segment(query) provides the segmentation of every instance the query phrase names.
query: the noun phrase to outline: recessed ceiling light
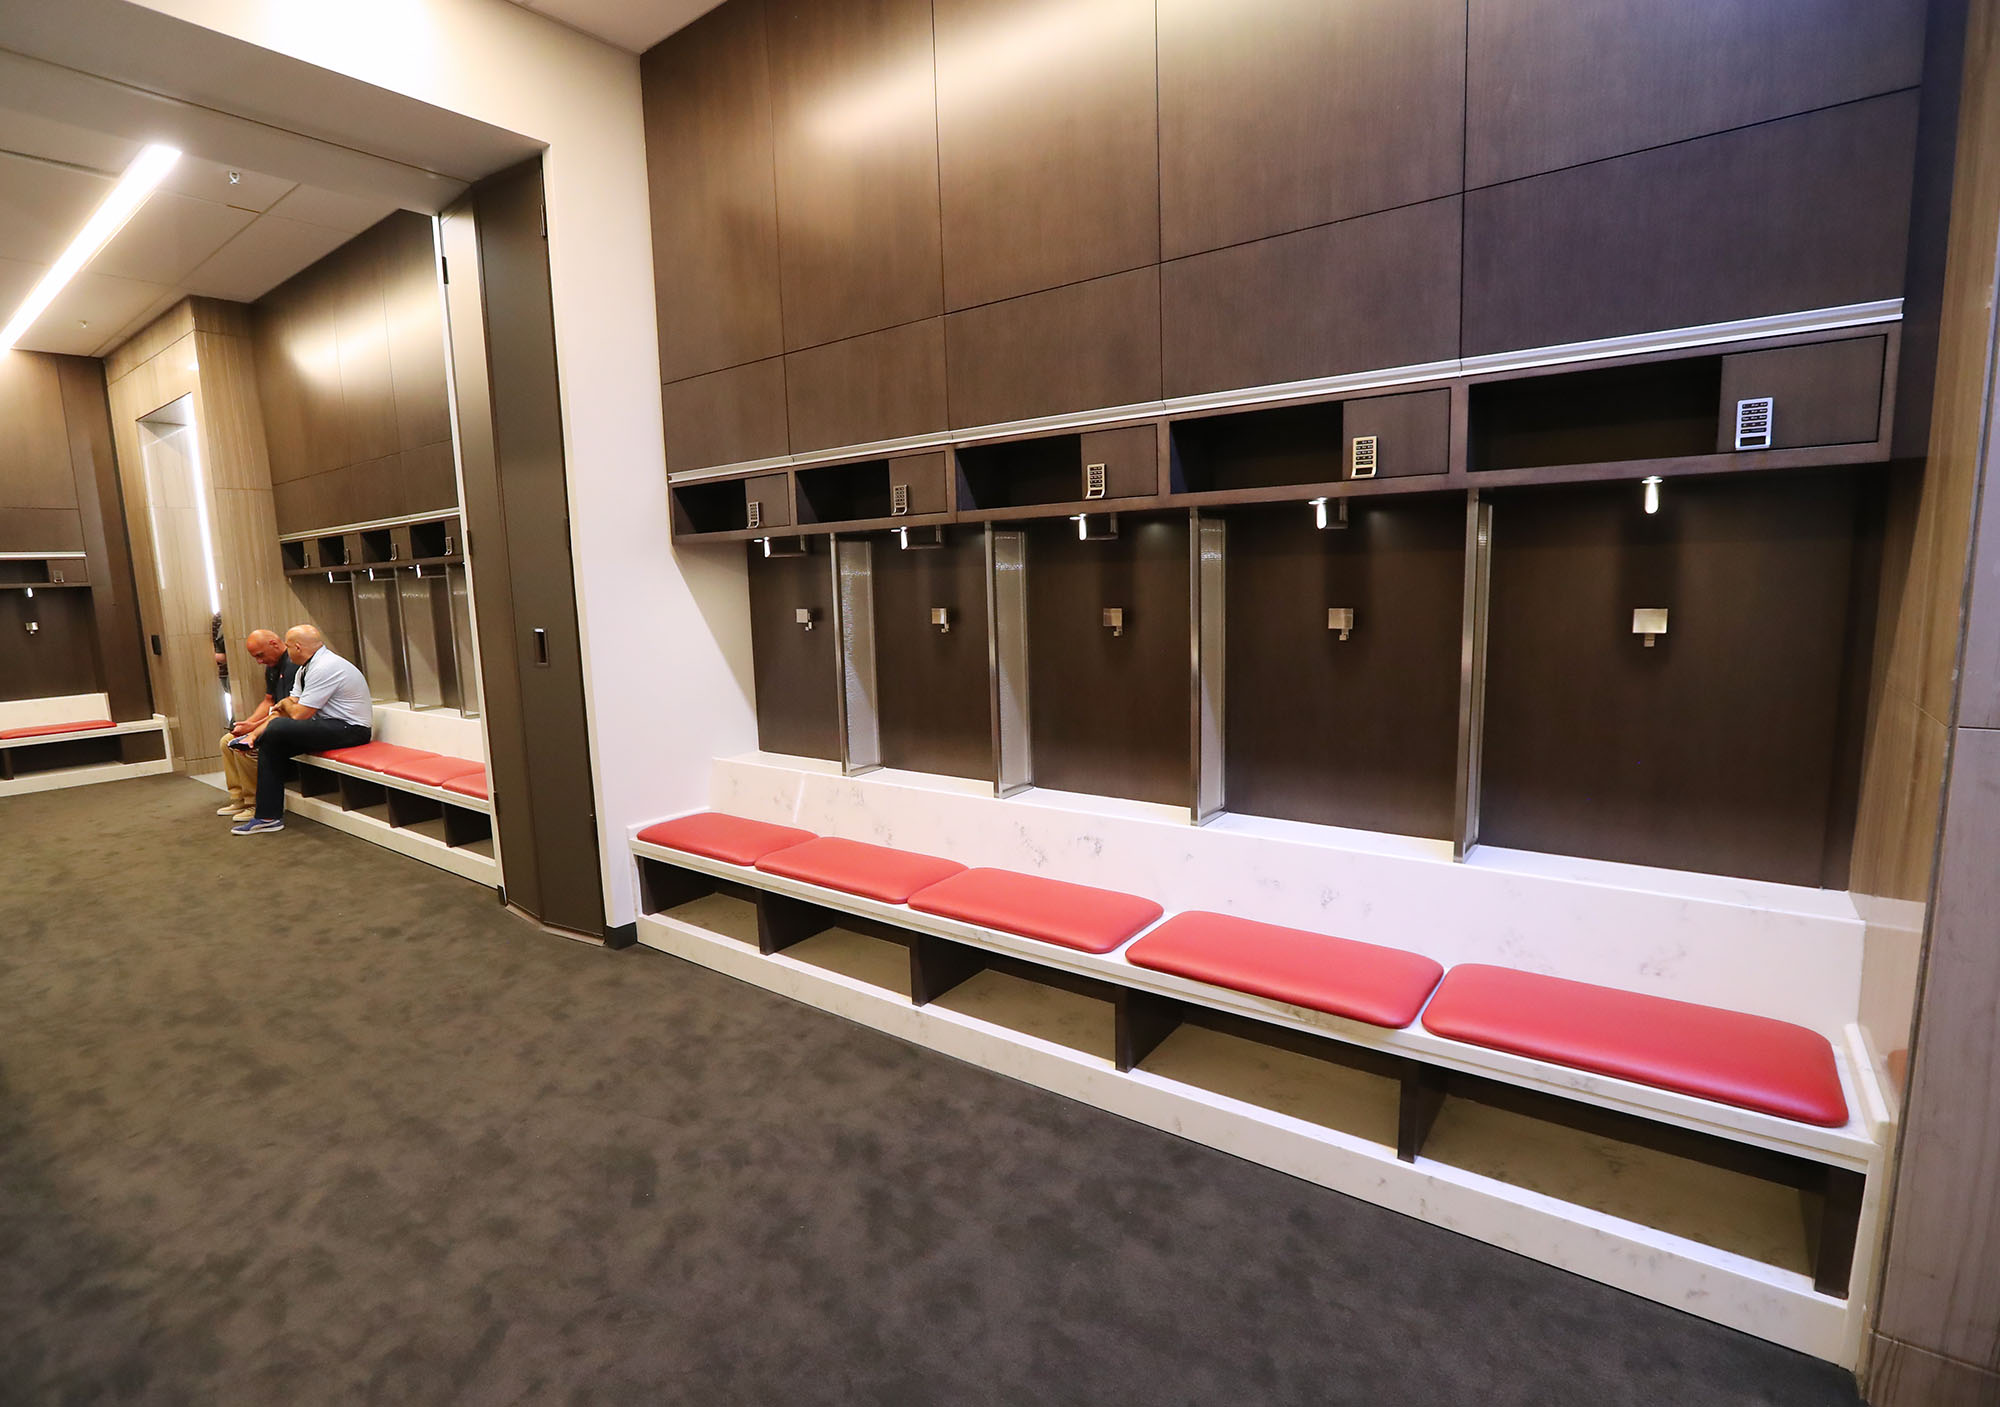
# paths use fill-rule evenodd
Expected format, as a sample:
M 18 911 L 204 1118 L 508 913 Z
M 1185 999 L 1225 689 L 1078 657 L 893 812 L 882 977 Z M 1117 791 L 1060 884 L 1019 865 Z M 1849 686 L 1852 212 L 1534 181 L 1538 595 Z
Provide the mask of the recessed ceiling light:
M 0 352 L 11 350 L 66 285 L 88 264 L 143 204 L 180 157 L 180 150 L 159 143 L 144 147 L 81 230 L 0 331 Z

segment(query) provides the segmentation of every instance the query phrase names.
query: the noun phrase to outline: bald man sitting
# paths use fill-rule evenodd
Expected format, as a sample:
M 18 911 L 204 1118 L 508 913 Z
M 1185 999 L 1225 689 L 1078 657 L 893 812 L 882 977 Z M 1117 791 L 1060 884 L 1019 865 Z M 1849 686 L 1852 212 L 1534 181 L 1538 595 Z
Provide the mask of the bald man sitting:
M 271 715 L 278 701 L 290 697 L 297 669 L 277 633 L 260 628 L 251 632 L 244 641 L 246 650 L 264 670 L 265 693 L 261 701 L 249 717 L 235 723 L 222 739 L 221 755 L 230 803 L 218 809 L 217 814 L 241 821 L 253 818 L 258 766 L 256 753 L 229 746 L 233 739 L 253 736 Z
M 275 703 L 271 716 L 247 737 L 260 755 L 253 818 L 236 823 L 231 834 L 250 835 L 282 830 L 285 764 L 298 755 L 361 745 L 372 737 L 372 694 L 360 670 L 326 646 L 319 630 L 309 624 L 289 629 L 284 642 L 288 656 L 298 667 L 290 695 Z M 239 749 L 244 745 L 240 738 L 231 744 Z

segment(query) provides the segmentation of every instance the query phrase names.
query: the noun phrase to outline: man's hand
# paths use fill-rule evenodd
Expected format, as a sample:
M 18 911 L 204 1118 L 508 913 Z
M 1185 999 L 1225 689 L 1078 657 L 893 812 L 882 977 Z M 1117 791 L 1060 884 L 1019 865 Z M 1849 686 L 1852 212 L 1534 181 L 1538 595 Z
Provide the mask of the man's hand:
M 233 736 L 240 737 L 244 736 L 257 728 L 257 719 L 247 719 L 233 724 L 231 731 Z

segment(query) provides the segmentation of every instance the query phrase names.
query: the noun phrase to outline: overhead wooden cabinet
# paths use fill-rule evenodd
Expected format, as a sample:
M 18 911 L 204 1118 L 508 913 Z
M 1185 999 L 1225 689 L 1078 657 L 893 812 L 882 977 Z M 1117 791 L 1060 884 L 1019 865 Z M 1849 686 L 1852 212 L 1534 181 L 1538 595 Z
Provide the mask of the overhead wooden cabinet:
M 772 124 L 764 0 L 729 0 L 648 52 L 641 61 L 649 186 L 655 194 L 651 215 L 662 380 L 671 382 L 776 355 L 785 349 L 780 317 L 776 198 L 772 165 Z
M 784 375 L 791 449 L 796 453 L 937 432 L 946 428 L 944 323 L 934 318 L 793 353 L 786 358 Z
M 947 308 L 958 309 L 1150 264 L 1159 258 L 1159 175 L 1153 0 L 1069 0 L 1024 14 L 1018 0 L 935 0 L 945 295 Z
M 1478 187 L 1913 87 L 1921 80 L 1926 5 L 1920 0 L 1804 0 L 1783 5 L 1741 0 L 1676 0 L 1671 5 L 1629 0 L 1471 0 L 1466 123 L 1466 184 Z
M 1460 188 L 1464 128 L 1465 6 L 1457 0 L 1264 0 L 1249 9 L 1202 0 L 1158 0 L 1162 254 L 1168 259 L 1456 193 Z
M 1469 356 L 1896 298 L 1903 290 L 1917 119 L 1917 95 L 1900 93 L 1470 192 L 1465 197 L 1464 354 Z
M 1460 200 L 1453 197 L 1172 261 L 1161 267 L 1165 395 L 1181 396 L 1445 360 L 1459 355 Z
M 955 429 L 1090 409 L 1152 401 L 1161 395 L 1161 337 L 1159 269 L 1149 267 L 951 314 L 946 319 L 946 353 L 950 420 Z
M 789 451 L 784 359 L 773 358 L 664 385 L 662 395 L 667 470 L 674 472 L 781 456 Z
M 767 23 L 775 128 L 775 163 L 785 350 L 796 350 L 938 315 L 942 308 L 936 110 L 931 7 L 927 0 L 788 0 L 767 5 Z

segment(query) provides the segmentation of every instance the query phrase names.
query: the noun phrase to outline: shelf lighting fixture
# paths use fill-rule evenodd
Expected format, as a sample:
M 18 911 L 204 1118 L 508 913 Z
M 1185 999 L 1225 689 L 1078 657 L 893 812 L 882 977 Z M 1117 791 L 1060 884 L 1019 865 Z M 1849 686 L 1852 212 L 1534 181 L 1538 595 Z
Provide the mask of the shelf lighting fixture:
M 1644 487 L 1644 512 L 1649 515 L 1657 514 L 1660 502 L 1659 493 L 1662 477 L 1656 475 L 1649 476 L 1642 480 Z
M 0 352 L 11 350 L 66 286 L 124 226 L 143 205 L 180 158 L 180 150 L 163 144 L 149 144 L 140 151 L 110 192 L 45 275 L 31 291 L 0 332 Z

